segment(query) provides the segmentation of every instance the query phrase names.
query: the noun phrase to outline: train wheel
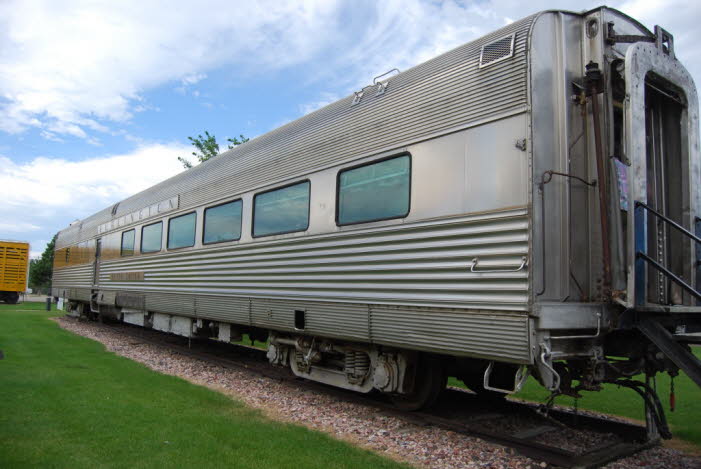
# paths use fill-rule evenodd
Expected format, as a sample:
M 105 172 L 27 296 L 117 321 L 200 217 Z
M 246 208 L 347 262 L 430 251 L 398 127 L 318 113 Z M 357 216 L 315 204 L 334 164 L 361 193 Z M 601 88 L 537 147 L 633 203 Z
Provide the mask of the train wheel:
M 19 294 L 15 292 L 9 292 L 5 297 L 5 302 L 8 304 L 17 304 L 19 299 Z
M 401 410 L 412 411 L 430 407 L 437 401 L 441 393 L 445 390 L 447 383 L 447 376 L 444 368 L 438 359 L 426 358 L 420 361 L 417 368 L 414 386 L 414 390 L 410 393 L 392 395 L 391 399 L 394 405 Z

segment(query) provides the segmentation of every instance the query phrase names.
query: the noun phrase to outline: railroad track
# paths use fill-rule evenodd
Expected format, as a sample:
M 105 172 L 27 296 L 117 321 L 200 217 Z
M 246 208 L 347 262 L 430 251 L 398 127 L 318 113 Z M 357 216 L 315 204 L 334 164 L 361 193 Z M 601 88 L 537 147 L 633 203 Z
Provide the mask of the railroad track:
M 539 413 L 539 405 L 508 400 L 501 403 L 485 402 L 473 394 L 456 388 L 448 388 L 437 406 L 429 411 L 409 412 L 398 410 L 380 394 L 365 395 L 298 378 L 287 368 L 274 367 L 268 363 L 265 350 L 245 345 L 229 344 L 203 339 L 191 339 L 123 324 L 103 324 L 103 326 L 142 342 L 164 347 L 182 355 L 198 359 L 229 369 L 246 370 L 271 379 L 293 382 L 297 386 L 330 394 L 344 400 L 362 404 L 415 425 L 436 427 L 499 444 L 537 461 L 544 462 L 553 467 L 576 468 L 595 468 L 651 447 L 658 443 L 647 441 L 645 427 L 589 414 L 583 414 L 561 409 L 550 409 L 547 416 Z M 549 434 L 571 432 L 576 440 L 583 435 L 601 435 L 598 442 L 582 448 L 549 443 Z M 597 437 L 582 439 L 596 441 Z

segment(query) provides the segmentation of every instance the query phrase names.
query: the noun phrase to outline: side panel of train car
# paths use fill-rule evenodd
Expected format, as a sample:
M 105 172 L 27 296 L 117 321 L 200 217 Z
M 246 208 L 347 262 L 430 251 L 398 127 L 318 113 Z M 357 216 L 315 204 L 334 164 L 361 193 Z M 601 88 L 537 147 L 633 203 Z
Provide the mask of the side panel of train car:
M 0 240 L 0 301 L 11 304 L 17 303 L 21 293 L 25 292 L 27 287 L 29 258 L 29 243 L 24 242 L 6 241 Z
M 654 33 L 618 11 L 602 8 L 583 13 L 551 11 L 529 17 L 354 94 L 195 167 L 66 228 L 58 236 L 53 294 L 69 299 L 69 307 L 79 314 L 111 316 L 128 322 L 185 335 L 203 335 L 231 341 L 244 332 L 269 339 L 269 360 L 292 368 L 298 375 L 364 392 L 375 388 L 394 394 L 403 405 L 417 407 L 433 400 L 448 374 L 459 376 L 476 391 L 513 391 L 530 371 L 550 390 L 570 393 L 598 387 L 600 383 L 646 367 L 676 372 L 677 361 L 655 360 L 654 346 L 635 324 L 642 314 L 669 332 L 693 332 L 699 324 L 697 255 L 694 236 L 701 202 L 697 96 L 692 80 L 674 55 L 673 36 L 658 27 Z M 654 212 L 639 214 L 643 205 L 676 225 L 647 224 Z M 627 357 L 626 365 L 613 366 L 608 356 Z M 674 280 L 653 264 L 677 274 Z

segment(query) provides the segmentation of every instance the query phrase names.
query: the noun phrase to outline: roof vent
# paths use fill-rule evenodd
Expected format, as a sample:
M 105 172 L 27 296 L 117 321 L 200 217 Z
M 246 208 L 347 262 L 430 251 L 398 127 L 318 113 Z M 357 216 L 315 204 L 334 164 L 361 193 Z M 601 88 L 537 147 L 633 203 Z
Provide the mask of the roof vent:
M 483 68 L 509 58 L 513 56 L 515 37 L 515 33 L 483 45 L 481 49 L 479 68 Z

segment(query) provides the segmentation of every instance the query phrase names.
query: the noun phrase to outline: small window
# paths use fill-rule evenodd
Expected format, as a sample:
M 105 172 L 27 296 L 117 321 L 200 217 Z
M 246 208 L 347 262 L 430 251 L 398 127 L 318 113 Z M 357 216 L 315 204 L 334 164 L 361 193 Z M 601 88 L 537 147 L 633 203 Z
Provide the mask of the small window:
M 195 242 L 196 212 L 192 212 L 184 215 L 172 218 L 169 220 L 168 231 L 168 241 L 167 245 L 168 249 L 174 249 L 193 246 Z
M 256 194 L 254 198 L 254 212 L 253 233 L 254 237 L 294 232 L 307 230 L 309 222 L 310 181 L 295 184 L 263 193 Z
M 410 155 L 396 157 L 341 171 L 338 178 L 337 223 L 341 225 L 352 224 L 404 217 L 409 214 L 410 192 Z
M 204 213 L 203 243 L 206 244 L 236 240 L 240 239 L 241 233 L 242 205 L 242 200 L 234 201 L 207 208 Z
M 134 253 L 135 231 L 134 229 L 122 232 L 121 245 L 121 256 L 132 256 Z
M 157 252 L 161 250 L 162 238 L 162 222 L 158 222 L 153 224 L 142 227 L 141 244 L 141 252 L 144 253 Z

